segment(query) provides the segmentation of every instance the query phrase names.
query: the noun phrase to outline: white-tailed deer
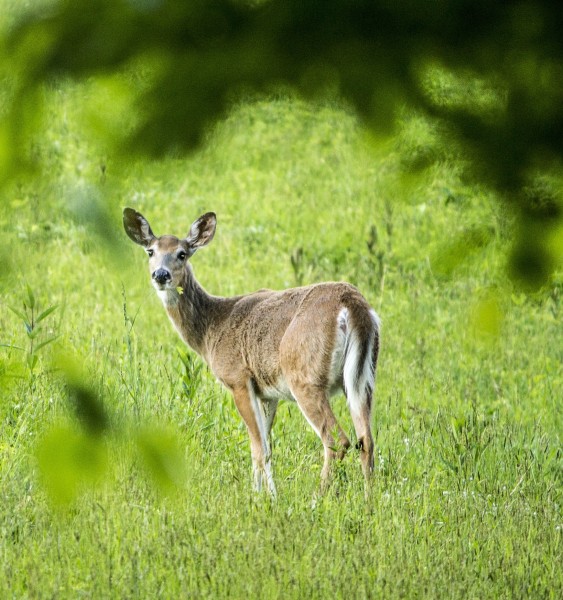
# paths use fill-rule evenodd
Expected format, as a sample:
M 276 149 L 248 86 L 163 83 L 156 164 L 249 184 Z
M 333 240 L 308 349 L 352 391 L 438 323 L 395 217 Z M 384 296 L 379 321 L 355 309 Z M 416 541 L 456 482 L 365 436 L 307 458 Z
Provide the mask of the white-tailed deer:
M 206 213 L 192 224 L 187 238 L 179 238 L 169 235 L 155 236 L 147 220 L 132 208 L 124 208 L 123 219 L 125 231 L 134 242 L 144 247 L 149 257 L 149 268 L 154 286 L 173 324 L 184 341 L 204 358 L 213 373 L 232 393 L 238 410 L 246 425 L 250 437 L 255 489 L 261 489 L 264 479 L 270 494 L 275 495 L 269 436 L 279 400 L 284 398 L 295 401 L 324 445 L 323 486 L 328 481 L 332 459 L 343 456 L 351 443 L 334 416 L 328 399 L 341 389 L 345 393 L 357 436 L 364 476 L 368 480 L 373 470 L 374 447 L 370 420 L 379 342 L 379 317 L 356 288 L 346 283 L 322 283 L 279 291 L 263 290 L 237 297 L 219 297 L 208 294 L 196 281 L 188 260 L 195 252 L 213 239 L 216 227 L 215 213 Z

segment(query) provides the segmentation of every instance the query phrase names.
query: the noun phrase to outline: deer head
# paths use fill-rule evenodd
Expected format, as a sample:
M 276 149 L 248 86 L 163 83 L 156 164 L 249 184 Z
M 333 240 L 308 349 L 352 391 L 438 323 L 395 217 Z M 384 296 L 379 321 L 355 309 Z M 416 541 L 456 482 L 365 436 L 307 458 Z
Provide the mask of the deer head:
M 212 212 L 206 213 L 194 221 L 187 236 L 181 239 L 171 235 L 155 236 L 149 223 L 143 215 L 130 208 L 125 208 L 123 214 L 123 222 L 125 230 L 130 239 L 144 248 L 149 258 L 149 269 L 154 287 L 159 292 L 176 291 L 185 278 L 189 258 L 200 248 L 206 245 L 213 239 L 216 227 L 216 215 Z

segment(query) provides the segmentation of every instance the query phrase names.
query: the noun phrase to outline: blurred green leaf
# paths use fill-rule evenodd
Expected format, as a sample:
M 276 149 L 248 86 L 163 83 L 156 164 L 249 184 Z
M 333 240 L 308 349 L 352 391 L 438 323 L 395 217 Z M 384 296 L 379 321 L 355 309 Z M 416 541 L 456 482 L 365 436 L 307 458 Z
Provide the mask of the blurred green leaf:
M 84 120 L 114 155 L 160 157 L 193 149 L 202 142 L 210 126 L 222 118 L 237 99 L 289 87 L 308 99 L 341 97 L 371 131 L 393 132 L 400 106 L 408 106 L 432 122 L 435 134 L 413 148 L 403 163 L 410 170 L 421 170 L 440 160 L 452 146 L 462 159 L 466 176 L 495 190 L 502 206 L 522 224 L 511 233 L 516 242 L 509 272 L 537 287 L 546 283 L 559 261 L 544 239 L 562 218 L 561 203 L 544 187 L 529 183 L 540 175 L 561 181 L 563 158 L 563 48 L 560 42 L 563 18 L 559 4 L 546 0 L 530 0 L 524 3 L 496 3 L 483 0 L 444 0 L 439 3 L 320 0 L 271 0 L 267 2 L 233 2 L 229 0 L 167 0 L 145 3 L 122 0 L 61 0 L 52 2 L 48 11 L 41 5 L 31 8 L 11 27 L 3 44 L 9 83 L 0 131 L 0 172 L 8 178 L 37 163 L 29 144 L 41 125 L 44 88 L 62 75 L 88 82 L 95 92 L 85 108 Z M 78 204 L 103 240 L 114 245 L 119 239 L 91 189 L 80 190 Z M 525 244 L 529 224 L 542 226 L 536 230 L 542 243 Z M 446 261 L 445 272 L 454 269 L 456 256 L 464 251 L 460 245 Z
M 492 228 L 485 226 L 476 226 L 465 229 L 456 235 L 453 236 L 453 240 L 441 243 L 432 260 L 432 265 L 434 272 L 445 277 L 450 277 L 456 269 L 474 253 L 483 248 L 493 239 L 494 231 Z
M 154 481 L 163 491 L 182 486 L 185 480 L 186 466 L 184 456 L 176 435 L 172 432 L 166 429 L 151 427 L 138 432 L 136 439 L 144 465 Z
M 527 240 L 520 237 L 512 252 L 509 265 L 512 278 L 518 282 L 524 289 L 531 292 L 536 291 L 548 282 L 553 268 L 554 258 L 536 236 L 532 236 Z
M 102 401 L 92 389 L 84 383 L 80 384 L 73 382 L 69 384 L 69 395 L 74 406 L 78 419 L 85 427 L 89 431 L 93 433 L 101 433 L 108 428 L 108 419 Z
M 47 433 L 39 443 L 36 452 L 41 480 L 54 504 L 63 505 L 71 503 L 85 486 L 92 485 L 102 477 L 107 467 L 107 451 L 102 440 L 69 427 L 58 427 Z
M 492 291 L 488 291 L 486 295 L 477 301 L 472 312 L 472 325 L 475 333 L 480 339 L 484 335 L 490 338 L 497 338 L 500 333 L 503 320 L 503 315 L 497 294 Z
M 68 355 L 59 355 L 55 362 L 56 366 L 62 373 L 67 387 L 69 399 L 76 416 L 78 420 L 89 434 L 94 435 L 99 435 L 105 432 L 109 427 L 109 418 L 105 409 L 102 398 L 98 394 L 93 388 L 89 377 L 83 371 L 81 367 L 77 362 L 75 358 Z

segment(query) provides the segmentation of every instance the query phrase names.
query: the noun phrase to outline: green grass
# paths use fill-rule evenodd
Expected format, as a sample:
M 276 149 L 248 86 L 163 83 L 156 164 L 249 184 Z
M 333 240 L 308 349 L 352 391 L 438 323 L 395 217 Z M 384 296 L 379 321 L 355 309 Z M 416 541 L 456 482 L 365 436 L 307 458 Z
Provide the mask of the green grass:
M 511 285 L 505 274 L 511 223 L 484 190 L 465 183 L 460 165 L 442 152 L 429 125 L 421 117 L 406 117 L 400 135 L 385 144 L 364 135 L 353 116 L 333 104 L 311 106 L 286 96 L 239 105 L 210 135 L 206 147 L 190 158 L 170 158 L 154 164 L 118 162 L 84 124 L 84 106 L 96 102 L 95 85 L 58 84 L 46 98 L 46 121 L 34 147 L 43 175 L 5 188 L 0 209 L 1 253 L 9 265 L 1 277 L 0 343 L 24 349 L 2 347 L 0 415 L 0 562 L 0 596 L 17 598 L 258 597 L 560 598 L 563 592 L 563 460 L 560 435 L 563 430 L 560 283 L 530 298 Z M 273 432 L 274 466 L 279 498 L 275 503 L 252 493 L 247 434 L 230 398 L 197 360 L 180 356 L 183 349 L 149 283 L 145 255 L 121 233 L 121 208 L 126 205 L 140 209 L 158 233 L 186 234 L 193 219 L 209 209 L 218 213 L 218 231 L 212 244 L 193 258 L 195 273 L 210 293 L 228 295 L 330 279 L 347 280 L 358 286 L 383 318 L 383 333 L 373 422 L 377 446 L 375 486 L 365 502 L 358 454 L 352 451 L 345 459 L 329 492 L 314 503 L 322 461 L 322 446 L 293 403 L 280 407 Z M 93 398 L 100 398 L 110 423 L 103 435 L 87 435 L 75 419 L 65 380 L 54 366 L 62 353 L 76 357 Z M 36 339 L 60 338 L 40 349 L 33 373 L 28 366 L 29 337 L 10 305 L 20 310 L 30 285 L 39 311 L 56 304 Z M 353 429 L 343 398 L 336 398 L 334 409 L 347 432 Z M 402 177 L 405 165 L 424 163 L 439 156 L 418 177 Z M 84 487 L 73 489 L 75 475 L 82 474 Z M 53 482 L 60 476 L 67 498 Z M 151 448 L 162 463 L 151 464 Z

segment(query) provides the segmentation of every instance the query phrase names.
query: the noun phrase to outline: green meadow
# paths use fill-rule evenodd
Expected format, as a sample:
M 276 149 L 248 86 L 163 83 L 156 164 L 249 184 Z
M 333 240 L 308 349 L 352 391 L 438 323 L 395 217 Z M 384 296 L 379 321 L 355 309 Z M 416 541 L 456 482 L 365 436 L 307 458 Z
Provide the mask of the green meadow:
M 561 277 L 557 275 L 539 291 L 528 293 L 506 275 L 515 224 L 490 191 L 468 180 L 454 148 L 443 148 L 431 123 L 405 109 L 395 136 L 382 140 L 366 133 L 352 112 L 335 100 L 310 104 L 286 92 L 239 102 L 207 135 L 205 144 L 191 155 L 151 161 L 117 159 L 104 144 L 102 132 L 129 125 L 117 80 L 76 84 L 55 80 L 44 93 L 45 111 L 30 150 L 40 170 L 3 188 L 0 206 L 1 257 L 0 368 L 0 598 L 562 598 L 563 586 L 563 513 Z M 337 467 L 333 486 L 319 497 L 322 446 L 294 403 L 281 404 L 271 438 L 278 500 L 252 492 L 250 451 L 246 431 L 231 399 L 197 356 L 182 345 L 150 284 L 145 253 L 125 237 L 120 214 L 127 205 L 147 216 L 156 234 L 186 235 L 193 220 L 205 211 L 217 212 L 218 226 L 214 242 L 191 259 L 196 276 L 209 293 L 232 296 L 265 287 L 277 289 L 327 280 L 348 280 L 363 292 L 383 321 L 373 420 L 377 460 L 373 487 L 366 501 L 358 452 L 352 450 Z M 343 396 L 332 403 L 339 420 L 353 440 L 353 429 Z

